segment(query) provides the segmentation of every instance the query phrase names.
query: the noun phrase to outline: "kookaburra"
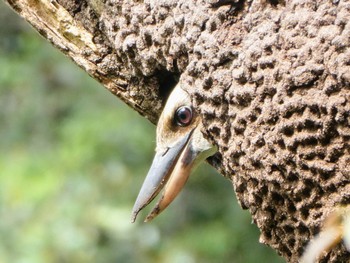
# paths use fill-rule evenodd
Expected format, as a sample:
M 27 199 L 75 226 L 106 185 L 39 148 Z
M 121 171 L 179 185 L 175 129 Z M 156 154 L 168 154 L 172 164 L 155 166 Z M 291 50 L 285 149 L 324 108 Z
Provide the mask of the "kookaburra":
M 177 85 L 170 95 L 158 122 L 157 128 L 156 153 L 149 171 L 144 181 L 133 208 L 131 221 L 134 222 L 139 212 L 153 200 L 159 193 L 164 188 L 161 198 L 153 209 L 146 218 L 145 222 L 152 220 L 172 202 L 179 193 L 185 184 L 191 172 L 200 163 L 217 151 L 217 148 L 204 138 L 201 131 L 202 125 L 200 116 L 192 106 L 191 99 L 188 93 L 182 89 L 180 85 Z

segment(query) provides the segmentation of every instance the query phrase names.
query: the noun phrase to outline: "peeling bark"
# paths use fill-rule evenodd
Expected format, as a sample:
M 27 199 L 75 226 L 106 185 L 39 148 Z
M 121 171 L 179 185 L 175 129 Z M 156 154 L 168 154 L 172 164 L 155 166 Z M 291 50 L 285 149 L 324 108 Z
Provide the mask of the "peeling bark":
M 281 0 L 259 1 L 248 0 L 214 1 L 127 1 L 93 0 L 80 1 L 64 0 L 8 0 L 9 4 L 44 36 L 114 94 L 152 122 L 156 122 L 164 102 L 171 89 L 179 82 L 191 94 L 206 127 L 203 132 L 218 145 L 220 153 L 211 160 L 212 164 L 231 180 L 242 207 L 250 210 L 254 221 L 262 231 L 260 241 L 271 246 L 290 262 L 296 262 L 310 238 L 319 231 L 320 224 L 337 204 L 350 204 L 350 21 L 350 5 L 348 1 Z M 341 244 L 321 259 L 328 262 L 344 262 L 349 260 L 350 255 Z

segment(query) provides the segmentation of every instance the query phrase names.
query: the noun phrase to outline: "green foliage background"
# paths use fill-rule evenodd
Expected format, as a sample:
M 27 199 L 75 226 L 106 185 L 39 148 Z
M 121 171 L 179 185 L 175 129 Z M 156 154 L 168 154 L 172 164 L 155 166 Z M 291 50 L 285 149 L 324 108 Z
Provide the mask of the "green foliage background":
M 0 1 L 0 246 L 0 262 L 40 263 L 45 262 L 179 262 L 183 263 L 202 262 L 283 262 L 273 250 L 258 243 L 258 230 L 251 222 L 249 213 L 241 210 L 234 198 L 231 184 L 206 164 L 193 175 L 180 197 L 159 217 L 151 223 L 142 223 L 143 213 L 135 224 L 130 223 L 131 209 L 153 156 L 155 129 L 152 125 L 118 100 L 44 40 L 6 6 Z

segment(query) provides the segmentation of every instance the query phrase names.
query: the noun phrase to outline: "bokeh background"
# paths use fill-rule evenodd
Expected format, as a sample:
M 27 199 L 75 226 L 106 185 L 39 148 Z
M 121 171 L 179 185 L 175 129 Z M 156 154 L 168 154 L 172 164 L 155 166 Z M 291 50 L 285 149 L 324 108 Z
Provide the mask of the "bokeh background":
M 42 38 L 0 0 L 0 262 L 22 263 L 75 262 L 79 263 L 98 262 L 165 262 L 169 263 L 216 262 L 283 262 L 274 251 L 258 242 L 259 232 L 247 211 L 243 211 L 235 200 L 231 184 L 206 163 L 191 177 L 179 198 L 160 216 L 149 224 L 142 223 L 145 213 L 141 214 L 136 224 L 130 224 L 131 209 L 152 160 L 155 144 L 155 127 L 121 102 Z

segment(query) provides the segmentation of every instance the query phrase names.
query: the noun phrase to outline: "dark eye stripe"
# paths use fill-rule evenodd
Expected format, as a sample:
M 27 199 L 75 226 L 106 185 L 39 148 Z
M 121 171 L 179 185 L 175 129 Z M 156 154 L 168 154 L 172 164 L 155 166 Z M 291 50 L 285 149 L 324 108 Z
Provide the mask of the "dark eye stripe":
M 175 118 L 175 123 L 179 126 L 183 126 L 181 127 L 187 126 L 191 123 L 193 116 L 191 107 L 186 106 L 182 106 L 176 110 L 174 118 Z

